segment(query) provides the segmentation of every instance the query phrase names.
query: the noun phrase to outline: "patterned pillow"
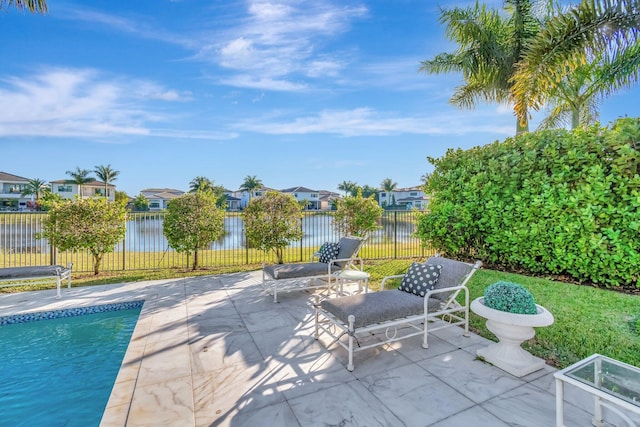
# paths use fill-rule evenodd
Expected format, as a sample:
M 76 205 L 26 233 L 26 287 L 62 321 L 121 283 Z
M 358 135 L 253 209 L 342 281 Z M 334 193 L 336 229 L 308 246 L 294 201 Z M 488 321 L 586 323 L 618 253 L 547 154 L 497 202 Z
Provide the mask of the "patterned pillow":
M 402 281 L 399 290 L 411 293 L 423 297 L 425 296 L 427 291 L 435 289 L 436 285 L 442 266 L 440 265 L 433 265 L 418 263 L 412 263 Z
M 325 263 L 329 263 L 334 259 L 336 259 L 339 251 L 339 244 L 337 243 L 325 242 L 320 248 L 318 252 L 319 256 L 319 262 Z

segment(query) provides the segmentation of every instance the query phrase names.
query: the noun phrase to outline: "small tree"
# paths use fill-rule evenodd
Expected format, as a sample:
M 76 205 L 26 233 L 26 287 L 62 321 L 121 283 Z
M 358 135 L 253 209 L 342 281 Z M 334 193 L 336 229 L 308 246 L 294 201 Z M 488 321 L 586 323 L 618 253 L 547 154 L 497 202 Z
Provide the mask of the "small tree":
M 378 228 L 378 223 L 382 216 L 383 210 L 378 204 L 372 196 L 366 198 L 362 196 L 362 192 L 359 190 L 356 196 L 348 196 L 338 201 L 338 208 L 334 215 L 334 226 L 341 234 L 354 236 L 365 237 L 371 232 Z
M 147 198 L 142 194 L 137 195 L 133 200 L 133 210 L 136 211 L 149 211 L 149 202 Z
M 216 204 L 217 200 L 214 194 L 209 191 L 200 191 L 186 194 L 169 202 L 168 207 L 168 212 L 164 219 L 163 226 L 163 232 L 168 241 L 169 246 L 173 248 L 178 252 L 194 253 L 193 270 L 198 269 L 198 252 L 207 248 L 224 234 L 224 211 L 218 208 Z
M 108 202 L 103 199 L 75 199 L 77 200 L 54 203 L 43 223 L 43 231 L 39 234 L 39 238 L 47 238 L 50 244 L 63 251 L 70 250 L 75 251 L 86 248 L 93 256 L 94 274 L 99 274 L 100 267 L 104 254 L 113 252 L 116 244 L 120 242 L 125 237 L 126 229 L 126 214 L 125 205 L 121 203 Z
M 273 250 L 279 264 L 283 264 L 283 252 L 290 242 L 302 238 L 303 234 L 301 227 L 302 214 L 300 203 L 291 195 L 269 190 L 261 198 L 251 199 L 242 215 L 245 225 L 247 239 L 248 243 L 261 250 L 268 251 Z

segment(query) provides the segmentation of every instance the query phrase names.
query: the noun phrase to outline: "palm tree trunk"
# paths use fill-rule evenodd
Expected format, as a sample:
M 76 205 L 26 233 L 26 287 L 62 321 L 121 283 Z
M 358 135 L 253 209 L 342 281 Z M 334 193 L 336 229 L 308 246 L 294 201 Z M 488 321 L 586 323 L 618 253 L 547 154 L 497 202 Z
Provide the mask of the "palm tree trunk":
M 575 129 L 579 127 L 580 121 L 580 113 L 578 109 L 576 108 L 572 108 L 571 127 L 571 129 Z

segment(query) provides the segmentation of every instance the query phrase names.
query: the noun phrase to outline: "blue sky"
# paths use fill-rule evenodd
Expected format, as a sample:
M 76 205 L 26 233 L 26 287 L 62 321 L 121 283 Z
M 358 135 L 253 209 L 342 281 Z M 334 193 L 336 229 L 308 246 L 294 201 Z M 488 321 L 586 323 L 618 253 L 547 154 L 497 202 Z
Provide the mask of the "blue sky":
M 33 15 L 13 9 L 0 13 L 0 28 L 4 41 L 0 56 L 0 170 L 25 177 L 52 180 L 68 178 L 64 171 L 109 164 L 120 173 L 115 185 L 135 197 L 143 187 L 167 187 L 187 190 L 190 180 L 200 175 L 235 191 L 249 174 L 257 176 L 266 186 L 279 189 L 296 186 L 335 191 L 339 183 L 347 180 L 376 187 L 387 177 L 404 187 L 419 185 L 421 175 L 432 169 L 426 158 L 443 156 L 448 148 L 468 148 L 512 136 L 516 122 L 509 107 L 489 104 L 470 111 L 461 111 L 447 103 L 454 87 L 461 83 L 460 76 L 419 74 L 419 62 L 452 48 L 438 22 L 438 6 L 463 5 L 463 2 L 411 0 L 273 0 L 269 1 L 199 0 L 165 0 L 122 2 L 88 0 L 81 2 L 49 0 L 49 15 Z M 640 116 L 639 89 L 635 88 L 609 98 L 600 106 L 601 122 L 606 124 L 621 116 Z M 543 116 L 537 113 L 532 126 Z

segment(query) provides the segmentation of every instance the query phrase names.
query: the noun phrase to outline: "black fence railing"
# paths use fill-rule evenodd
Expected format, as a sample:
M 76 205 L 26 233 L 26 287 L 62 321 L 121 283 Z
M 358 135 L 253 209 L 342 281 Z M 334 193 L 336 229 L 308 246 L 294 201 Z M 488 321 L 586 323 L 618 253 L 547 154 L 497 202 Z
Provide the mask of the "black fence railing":
M 182 268 L 191 266 L 193 259 L 185 254 L 174 251 L 168 244 L 162 230 L 165 212 L 129 213 L 125 238 L 115 247 L 113 252 L 106 254 L 101 265 L 101 271 Z M 93 271 L 92 258 L 88 251 L 59 252 L 44 239 L 37 238 L 47 213 L 0 213 L 0 267 L 30 266 L 73 263 L 75 272 Z M 432 253 L 431 249 L 422 247 L 421 241 L 415 235 L 416 211 L 385 211 L 379 229 L 370 235 L 360 254 L 365 259 L 424 257 Z M 237 213 L 227 213 L 225 217 L 225 235 L 206 250 L 199 251 L 198 262 L 200 266 L 229 266 L 276 261 L 272 255 L 248 247 L 242 217 Z M 291 244 L 285 254 L 285 262 L 308 261 L 321 244 L 327 241 L 338 241 L 340 236 L 333 227 L 332 214 L 328 212 L 305 212 L 301 225 L 303 233 L 303 238 Z

